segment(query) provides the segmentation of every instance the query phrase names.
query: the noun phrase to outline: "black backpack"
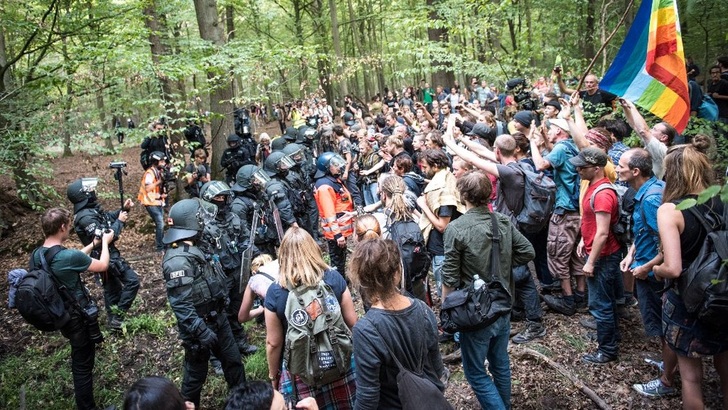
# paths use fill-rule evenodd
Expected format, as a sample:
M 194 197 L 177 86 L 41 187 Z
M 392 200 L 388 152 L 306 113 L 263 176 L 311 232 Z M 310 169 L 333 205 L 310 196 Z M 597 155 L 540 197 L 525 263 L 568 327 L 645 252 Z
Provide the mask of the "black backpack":
M 688 267 L 684 269 L 677 281 L 677 286 L 688 312 L 697 314 L 700 322 L 715 329 L 720 329 L 728 324 L 728 267 L 725 262 L 728 258 L 728 206 L 724 205 L 724 212 L 722 216 L 711 213 L 702 214 L 695 206 L 688 208 L 689 212 L 695 216 L 708 233 L 697 257 Z
M 553 180 L 547 176 L 542 172 L 537 172 L 527 164 L 519 163 L 515 163 L 522 171 L 524 175 L 524 193 L 523 206 L 520 211 L 514 215 L 520 231 L 526 233 L 536 233 L 540 231 L 548 225 L 550 217 L 553 212 L 556 196 L 556 186 Z
M 406 290 L 412 292 L 412 282 L 426 277 L 430 268 L 431 263 L 431 259 L 427 249 L 424 237 L 417 223 L 408 219 L 407 221 L 395 221 L 388 226 L 388 230 L 391 238 L 398 246 L 403 266 Z
M 24 275 L 18 284 L 14 302 L 19 312 L 24 319 L 39 330 L 46 332 L 59 330 L 69 322 L 70 316 L 66 303 L 70 301 L 67 289 L 58 283 L 50 268 L 50 264 L 55 256 L 65 248 L 57 244 L 40 254 L 41 265 L 37 267 L 33 256 L 40 249 L 36 249 L 31 255 L 30 264 L 30 271 Z
M 632 214 L 634 210 L 634 199 L 635 191 L 622 186 L 615 185 L 610 183 L 606 183 L 599 186 L 594 190 L 590 198 L 590 206 L 592 211 L 594 211 L 595 199 L 597 193 L 605 189 L 610 189 L 614 191 L 617 197 L 618 207 L 618 217 L 616 222 L 612 223 L 610 228 L 615 238 L 621 246 L 628 247 L 632 244 L 633 240 L 632 221 Z
M 382 340 L 385 347 L 396 364 L 399 370 L 397 377 L 398 396 L 403 410 L 439 409 L 446 410 L 455 408 L 447 401 L 444 395 L 435 384 L 424 376 L 423 369 L 423 360 L 424 354 L 419 357 L 418 368 L 410 370 L 403 366 L 379 332 L 374 326 L 375 331 Z M 424 338 L 416 338 L 420 340 L 424 342 Z M 427 350 L 423 348 L 423 353 Z

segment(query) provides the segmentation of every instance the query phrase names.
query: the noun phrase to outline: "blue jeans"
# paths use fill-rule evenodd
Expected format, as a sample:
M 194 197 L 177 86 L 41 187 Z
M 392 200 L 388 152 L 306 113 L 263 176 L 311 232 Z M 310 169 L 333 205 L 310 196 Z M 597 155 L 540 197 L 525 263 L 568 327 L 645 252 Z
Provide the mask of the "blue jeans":
M 512 268 L 515 284 L 516 295 L 515 300 L 515 305 L 522 307 L 525 312 L 526 318 L 529 322 L 541 322 L 543 314 L 540 302 L 539 294 L 530 271 L 527 265 L 522 265 Z
M 649 276 L 645 279 L 636 279 L 635 284 L 636 294 L 639 301 L 639 307 L 646 335 L 650 337 L 662 337 L 662 301 L 660 292 L 664 286 L 663 283 L 655 279 L 654 276 Z
M 159 206 L 145 206 L 146 209 L 153 221 L 155 225 L 155 239 L 156 251 L 164 250 L 164 245 L 162 241 L 163 237 L 164 223 L 164 214 L 163 207 Z
M 379 201 L 378 188 L 378 182 L 373 182 L 371 183 L 362 185 L 362 191 L 364 198 L 364 202 L 366 206 L 371 205 Z
M 504 315 L 488 327 L 474 332 L 461 332 L 460 341 L 464 374 L 476 396 L 482 408 L 496 410 L 511 409 L 511 376 L 510 363 L 507 349 L 509 341 L 510 327 L 510 315 Z M 486 357 L 489 363 L 488 370 L 493 378 L 487 374 L 484 364 Z
M 438 296 L 442 297 L 442 270 L 444 262 L 444 255 L 432 255 L 432 269 L 434 276 L 436 284 L 436 289 Z
M 599 259 L 595 265 L 594 277 L 587 277 L 588 291 L 588 304 L 590 312 L 596 320 L 597 328 L 597 339 L 600 351 L 606 355 L 614 357 L 618 354 L 618 342 L 619 336 L 618 319 L 616 311 L 618 295 L 622 286 L 622 274 L 619 267 L 622 252 L 616 252 L 610 255 Z

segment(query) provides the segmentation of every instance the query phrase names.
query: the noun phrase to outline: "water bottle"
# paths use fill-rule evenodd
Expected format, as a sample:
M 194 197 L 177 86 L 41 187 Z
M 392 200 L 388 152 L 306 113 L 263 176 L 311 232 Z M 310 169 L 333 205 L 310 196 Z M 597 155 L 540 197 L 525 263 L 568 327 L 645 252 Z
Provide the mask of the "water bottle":
M 478 290 L 479 289 L 485 285 L 485 283 L 477 274 L 473 276 L 473 284 L 474 290 Z

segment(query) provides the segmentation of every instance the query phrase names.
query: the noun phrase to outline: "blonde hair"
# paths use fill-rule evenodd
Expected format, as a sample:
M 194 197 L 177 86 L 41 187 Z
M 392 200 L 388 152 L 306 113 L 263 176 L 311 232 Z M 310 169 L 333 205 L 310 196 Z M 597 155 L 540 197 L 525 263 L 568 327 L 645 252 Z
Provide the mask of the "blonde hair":
M 411 214 L 404 195 L 406 190 L 406 186 L 402 177 L 395 175 L 390 175 L 381 180 L 379 188 L 382 195 L 387 197 L 385 207 L 391 212 L 390 217 L 396 221 L 402 221 L 411 219 Z
M 270 262 L 272 262 L 273 259 L 271 255 L 267 254 L 260 254 L 260 255 L 254 258 L 251 262 L 251 272 L 256 272 L 264 265 Z
M 364 215 L 360 216 L 356 219 L 355 228 L 355 232 L 357 241 L 362 241 L 374 239 L 381 237 L 381 228 L 377 219 L 373 216 L 369 214 Z
M 714 180 L 714 172 L 707 156 L 702 152 L 705 148 L 703 139 L 699 139 L 697 144 L 684 144 L 670 147 L 664 159 L 664 163 L 665 187 L 663 197 L 663 203 L 667 203 L 705 189 L 712 185 Z
M 289 228 L 285 234 L 281 243 L 278 254 L 278 258 L 280 267 L 279 274 L 279 283 L 283 288 L 300 286 L 302 285 L 310 287 L 317 285 L 323 277 L 323 274 L 329 267 L 323 259 L 320 248 L 311 236 L 303 229 L 295 226 Z

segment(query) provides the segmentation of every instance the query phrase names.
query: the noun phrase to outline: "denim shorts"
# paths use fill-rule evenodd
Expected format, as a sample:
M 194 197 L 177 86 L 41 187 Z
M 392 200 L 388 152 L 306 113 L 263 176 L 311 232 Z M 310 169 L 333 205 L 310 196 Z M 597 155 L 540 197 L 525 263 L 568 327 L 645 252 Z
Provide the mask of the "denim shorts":
M 670 288 L 663 296 L 662 323 L 663 334 L 669 347 L 679 355 L 694 358 L 699 358 L 705 356 L 713 356 L 728 350 L 728 331 L 724 329 L 715 329 L 704 326 L 697 319 L 697 314 L 692 314 L 688 312 L 679 294 Z

